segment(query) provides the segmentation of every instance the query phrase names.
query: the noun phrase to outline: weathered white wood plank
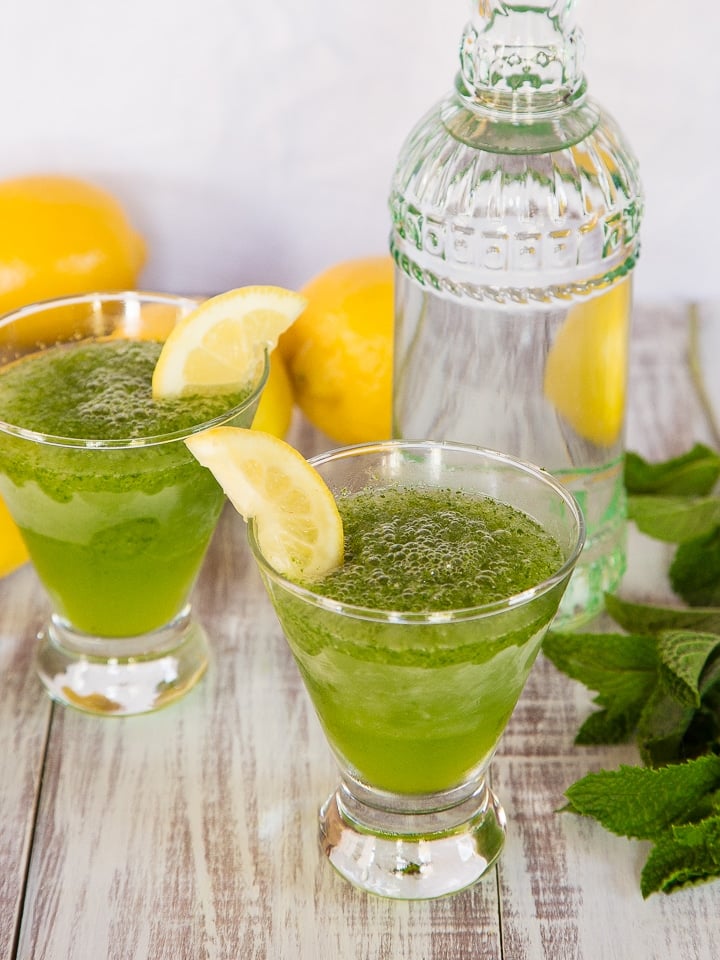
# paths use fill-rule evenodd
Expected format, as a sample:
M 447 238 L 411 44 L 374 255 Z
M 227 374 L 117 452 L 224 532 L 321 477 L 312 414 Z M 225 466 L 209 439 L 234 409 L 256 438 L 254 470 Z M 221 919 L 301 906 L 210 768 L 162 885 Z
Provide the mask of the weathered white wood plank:
M 641 305 L 636 308 L 631 341 L 626 446 L 654 461 L 683 453 L 695 440 L 712 443 L 712 435 L 691 377 L 688 360 L 689 342 L 689 308 L 686 304 Z
M 707 409 L 707 415 L 710 423 L 713 446 L 717 449 L 720 445 L 720 374 L 718 367 L 720 360 L 720 303 L 705 303 L 691 306 L 691 339 L 690 348 L 692 372 L 701 398 Z
M 33 571 L 27 566 L 0 580 L 0 678 L 2 685 L 0 696 L 0 958 L 11 958 L 17 928 L 35 815 L 36 799 L 39 789 L 51 707 L 35 674 L 33 663 L 34 637 L 41 621 L 38 584 Z

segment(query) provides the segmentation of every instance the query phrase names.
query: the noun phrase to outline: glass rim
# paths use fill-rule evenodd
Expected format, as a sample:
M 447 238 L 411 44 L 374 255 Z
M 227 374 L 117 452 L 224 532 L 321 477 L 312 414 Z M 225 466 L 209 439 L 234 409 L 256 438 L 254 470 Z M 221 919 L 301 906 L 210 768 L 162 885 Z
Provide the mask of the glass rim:
M 266 385 L 270 369 L 269 351 L 265 348 L 263 369 L 251 392 L 243 401 L 212 418 L 182 429 L 139 437 L 131 437 L 108 439 L 68 437 L 27 429 L 0 419 L 0 433 L 41 444 L 65 448 L 106 450 L 111 449 L 137 449 L 171 443 L 211 428 L 224 424 L 240 415 L 257 400 Z M 25 305 L 0 316 L 0 329 L 22 318 L 56 308 L 97 301 L 101 303 L 157 303 L 180 307 L 187 306 L 189 310 L 206 298 L 145 291 L 126 290 L 111 292 L 96 292 L 51 298 Z
M 338 614 L 358 619 L 387 623 L 412 624 L 441 624 L 487 617 L 522 606 L 550 591 L 572 572 L 585 543 L 586 527 L 584 516 L 576 499 L 568 489 L 548 471 L 529 462 L 487 447 L 453 441 L 407 440 L 384 440 L 343 446 L 335 448 L 309 458 L 308 462 L 315 467 L 331 461 L 346 459 L 368 453 L 378 453 L 394 450 L 412 451 L 447 450 L 481 456 L 487 461 L 505 465 L 537 480 L 553 490 L 566 505 L 575 522 L 577 533 L 573 549 L 558 569 L 538 583 L 518 593 L 491 602 L 468 607 L 431 611 L 386 610 L 332 599 L 293 581 L 273 568 L 261 553 L 255 534 L 255 521 L 252 517 L 248 524 L 248 539 L 251 550 L 261 572 L 284 589 L 311 605 Z

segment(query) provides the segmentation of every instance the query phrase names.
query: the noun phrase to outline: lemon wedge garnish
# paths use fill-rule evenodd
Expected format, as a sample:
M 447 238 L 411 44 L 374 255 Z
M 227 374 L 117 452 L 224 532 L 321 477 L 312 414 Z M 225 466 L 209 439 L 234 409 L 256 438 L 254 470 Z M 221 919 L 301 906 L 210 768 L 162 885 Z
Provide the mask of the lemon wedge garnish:
M 581 437 L 601 446 L 610 446 L 618 440 L 624 421 L 628 352 L 628 331 L 630 311 L 630 282 L 626 280 L 610 288 L 607 292 L 571 308 L 548 353 L 544 377 L 544 392 L 557 411 Z
M 307 301 L 300 294 L 279 287 L 265 286 L 247 286 L 230 291 L 204 301 L 173 328 L 164 344 L 154 370 L 152 388 L 154 397 L 177 397 L 193 394 L 230 393 L 254 383 L 258 378 L 263 367 L 265 352 L 274 348 L 281 333 L 285 331 L 304 310 Z
M 320 475 L 294 447 L 274 436 L 254 429 L 219 426 L 186 438 L 185 442 L 196 459 L 211 471 L 235 508 L 246 520 L 255 519 L 257 544 L 270 566 L 290 579 L 313 580 L 324 576 L 343 563 L 344 539 L 342 521 L 333 495 Z

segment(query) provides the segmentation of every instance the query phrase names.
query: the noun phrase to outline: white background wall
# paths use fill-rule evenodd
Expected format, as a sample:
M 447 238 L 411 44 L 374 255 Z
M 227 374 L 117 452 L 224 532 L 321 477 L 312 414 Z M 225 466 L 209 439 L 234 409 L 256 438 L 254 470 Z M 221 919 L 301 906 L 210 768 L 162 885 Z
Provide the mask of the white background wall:
M 114 191 L 149 242 L 151 255 L 142 280 L 146 286 L 188 292 L 212 292 L 250 281 L 298 285 L 338 258 L 386 251 L 388 229 L 386 197 L 395 157 L 406 133 L 423 112 L 450 87 L 456 70 L 458 41 L 471 7 L 465 0 L 41 0 L 0 0 L 0 178 L 35 172 L 63 172 L 84 176 Z M 636 274 L 638 295 L 646 300 L 708 297 L 717 294 L 720 137 L 720 4 L 713 0 L 579 0 L 578 19 L 586 38 L 585 70 L 592 94 L 619 120 L 639 157 L 646 195 L 642 258 Z

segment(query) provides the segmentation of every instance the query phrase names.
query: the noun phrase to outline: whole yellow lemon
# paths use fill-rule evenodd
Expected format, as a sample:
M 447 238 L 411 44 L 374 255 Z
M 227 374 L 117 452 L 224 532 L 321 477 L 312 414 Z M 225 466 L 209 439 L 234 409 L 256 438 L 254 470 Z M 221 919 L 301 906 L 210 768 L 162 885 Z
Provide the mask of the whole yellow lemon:
M 64 295 L 104 290 L 130 289 L 137 285 L 137 278 L 146 258 L 146 245 L 139 233 L 134 230 L 119 202 L 107 192 L 83 180 L 60 176 L 28 176 L 0 182 L 0 314 L 31 302 Z
M 134 230 L 117 200 L 107 192 L 83 180 L 60 176 L 29 176 L 0 181 L 0 315 L 32 302 L 64 295 L 104 290 L 132 289 L 136 287 L 138 275 L 146 259 L 146 246 L 142 237 Z M 25 547 L 5 505 L 0 501 L 0 577 L 28 560 Z M 28 342 L 45 335 L 61 332 L 27 328 Z
M 390 256 L 376 256 L 345 261 L 332 266 L 308 282 L 301 291 L 308 298 L 308 308 L 281 337 L 278 347 L 286 363 L 297 404 L 311 423 L 333 440 L 343 443 L 355 443 L 389 438 L 391 431 L 393 305 L 393 262 Z

